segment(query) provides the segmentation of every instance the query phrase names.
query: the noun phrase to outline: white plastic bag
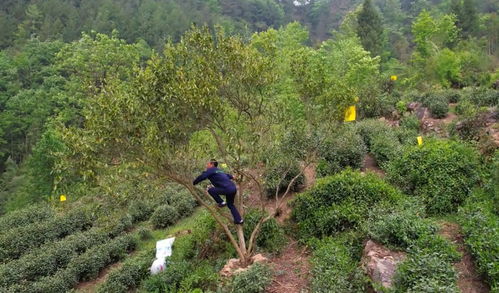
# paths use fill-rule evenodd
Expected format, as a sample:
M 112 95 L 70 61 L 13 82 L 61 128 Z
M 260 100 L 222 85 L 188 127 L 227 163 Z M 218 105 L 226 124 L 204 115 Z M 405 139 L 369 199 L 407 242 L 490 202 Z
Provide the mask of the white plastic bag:
M 152 275 L 155 275 L 159 273 L 165 269 L 166 265 L 166 263 L 165 258 L 162 258 L 154 260 L 150 269 Z
M 156 258 L 152 264 L 151 268 L 150 269 L 152 275 L 158 274 L 166 268 L 166 257 L 168 257 L 172 255 L 172 246 L 175 239 L 175 237 L 171 237 L 173 238 L 164 239 L 164 240 L 157 241 L 156 246 Z

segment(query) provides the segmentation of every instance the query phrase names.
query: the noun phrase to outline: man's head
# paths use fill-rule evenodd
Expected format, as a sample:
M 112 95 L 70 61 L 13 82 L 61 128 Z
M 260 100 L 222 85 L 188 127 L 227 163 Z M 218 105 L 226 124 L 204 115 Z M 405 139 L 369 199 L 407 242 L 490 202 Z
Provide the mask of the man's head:
M 218 167 L 218 162 L 214 159 L 210 159 L 212 160 L 208 161 L 206 167 L 209 168 Z

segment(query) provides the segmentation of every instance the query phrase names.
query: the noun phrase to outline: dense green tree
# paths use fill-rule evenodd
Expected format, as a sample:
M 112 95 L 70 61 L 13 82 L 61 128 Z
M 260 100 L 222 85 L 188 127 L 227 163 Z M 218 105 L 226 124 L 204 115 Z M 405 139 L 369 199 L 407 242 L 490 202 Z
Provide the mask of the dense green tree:
M 383 27 L 381 18 L 370 0 L 365 0 L 362 6 L 362 9 L 359 13 L 358 18 L 358 22 L 357 33 L 360 39 L 361 43 L 364 48 L 371 53 L 371 56 L 377 56 L 381 55 L 383 46 Z
M 450 7 L 450 11 L 456 16 L 456 25 L 460 30 L 461 35 L 464 37 L 468 37 L 473 35 L 477 33 L 478 27 L 478 15 L 477 11 L 476 6 L 473 0 L 452 0 Z
M 192 176 L 202 160 L 209 156 L 206 151 L 199 153 L 196 141 L 205 134 L 211 137 L 210 145 L 217 151 L 211 154 L 224 159 L 235 173 L 252 181 L 259 187 L 260 198 L 265 198 L 262 181 L 246 172 L 250 168 L 256 168 L 260 158 L 276 140 L 278 133 L 274 131 L 278 111 L 269 92 L 275 79 L 274 63 L 272 59 L 263 56 L 253 47 L 242 42 L 240 38 L 226 36 L 219 32 L 212 34 L 207 28 L 190 30 L 178 44 L 168 43 L 163 52 L 164 56 L 156 55 L 149 61 L 146 67 L 138 71 L 131 82 L 124 83 L 117 78 L 111 79 L 92 104 L 85 105 L 85 121 L 84 128 L 71 127 L 63 131 L 69 150 L 65 168 L 92 175 L 95 169 L 87 171 L 85 167 L 109 165 L 114 159 L 143 164 L 149 167 L 158 175 L 183 185 L 201 204 L 207 208 L 221 226 L 243 263 L 247 262 L 254 251 L 256 237 L 262 224 L 273 217 L 283 201 L 279 200 L 279 206 L 268 216 L 262 216 L 248 240 L 244 238 L 242 226 L 237 225 L 237 239 L 223 220 L 225 216 L 206 202 L 205 194 L 199 188 L 192 186 Z M 240 193 L 237 197 L 238 206 L 242 212 L 242 198 Z M 289 150 L 292 145 L 286 144 Z M 288 159 L 292 158 L 288 152 Z

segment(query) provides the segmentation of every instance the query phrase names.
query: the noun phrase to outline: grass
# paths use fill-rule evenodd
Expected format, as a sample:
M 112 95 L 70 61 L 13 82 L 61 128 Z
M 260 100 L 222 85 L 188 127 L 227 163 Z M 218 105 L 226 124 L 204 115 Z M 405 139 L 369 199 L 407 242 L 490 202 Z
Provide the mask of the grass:
M 195 209 L 193 214 L 186 218 L 182 219 L 174 225 L 163 229 L 159 229 L 153 230 L 151 224 L 147 222 L 141 224 L 136 227 L 138 228 L 142 227 L 150 229 L 152 238 L 148 239 L 139 241 L 136 251 L 138 252 L 149 249 L 155 248 L 157 241 L 168 238 L 169 236 L 173 236 L 175 233 L 186 230 L 195 228 L 196 220 L 205 212 L 203 208 L 199 207 Z

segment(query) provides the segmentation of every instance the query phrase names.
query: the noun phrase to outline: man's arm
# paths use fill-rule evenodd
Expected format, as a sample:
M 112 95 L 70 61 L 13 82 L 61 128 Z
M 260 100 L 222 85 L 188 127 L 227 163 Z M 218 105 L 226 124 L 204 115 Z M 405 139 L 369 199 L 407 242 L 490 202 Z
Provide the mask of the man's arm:
M 213 172 L 212 173 L 211 169 L 209 169 L 205 171 L 193 181 L 193 185 L 195 185 L 208 178 Z

